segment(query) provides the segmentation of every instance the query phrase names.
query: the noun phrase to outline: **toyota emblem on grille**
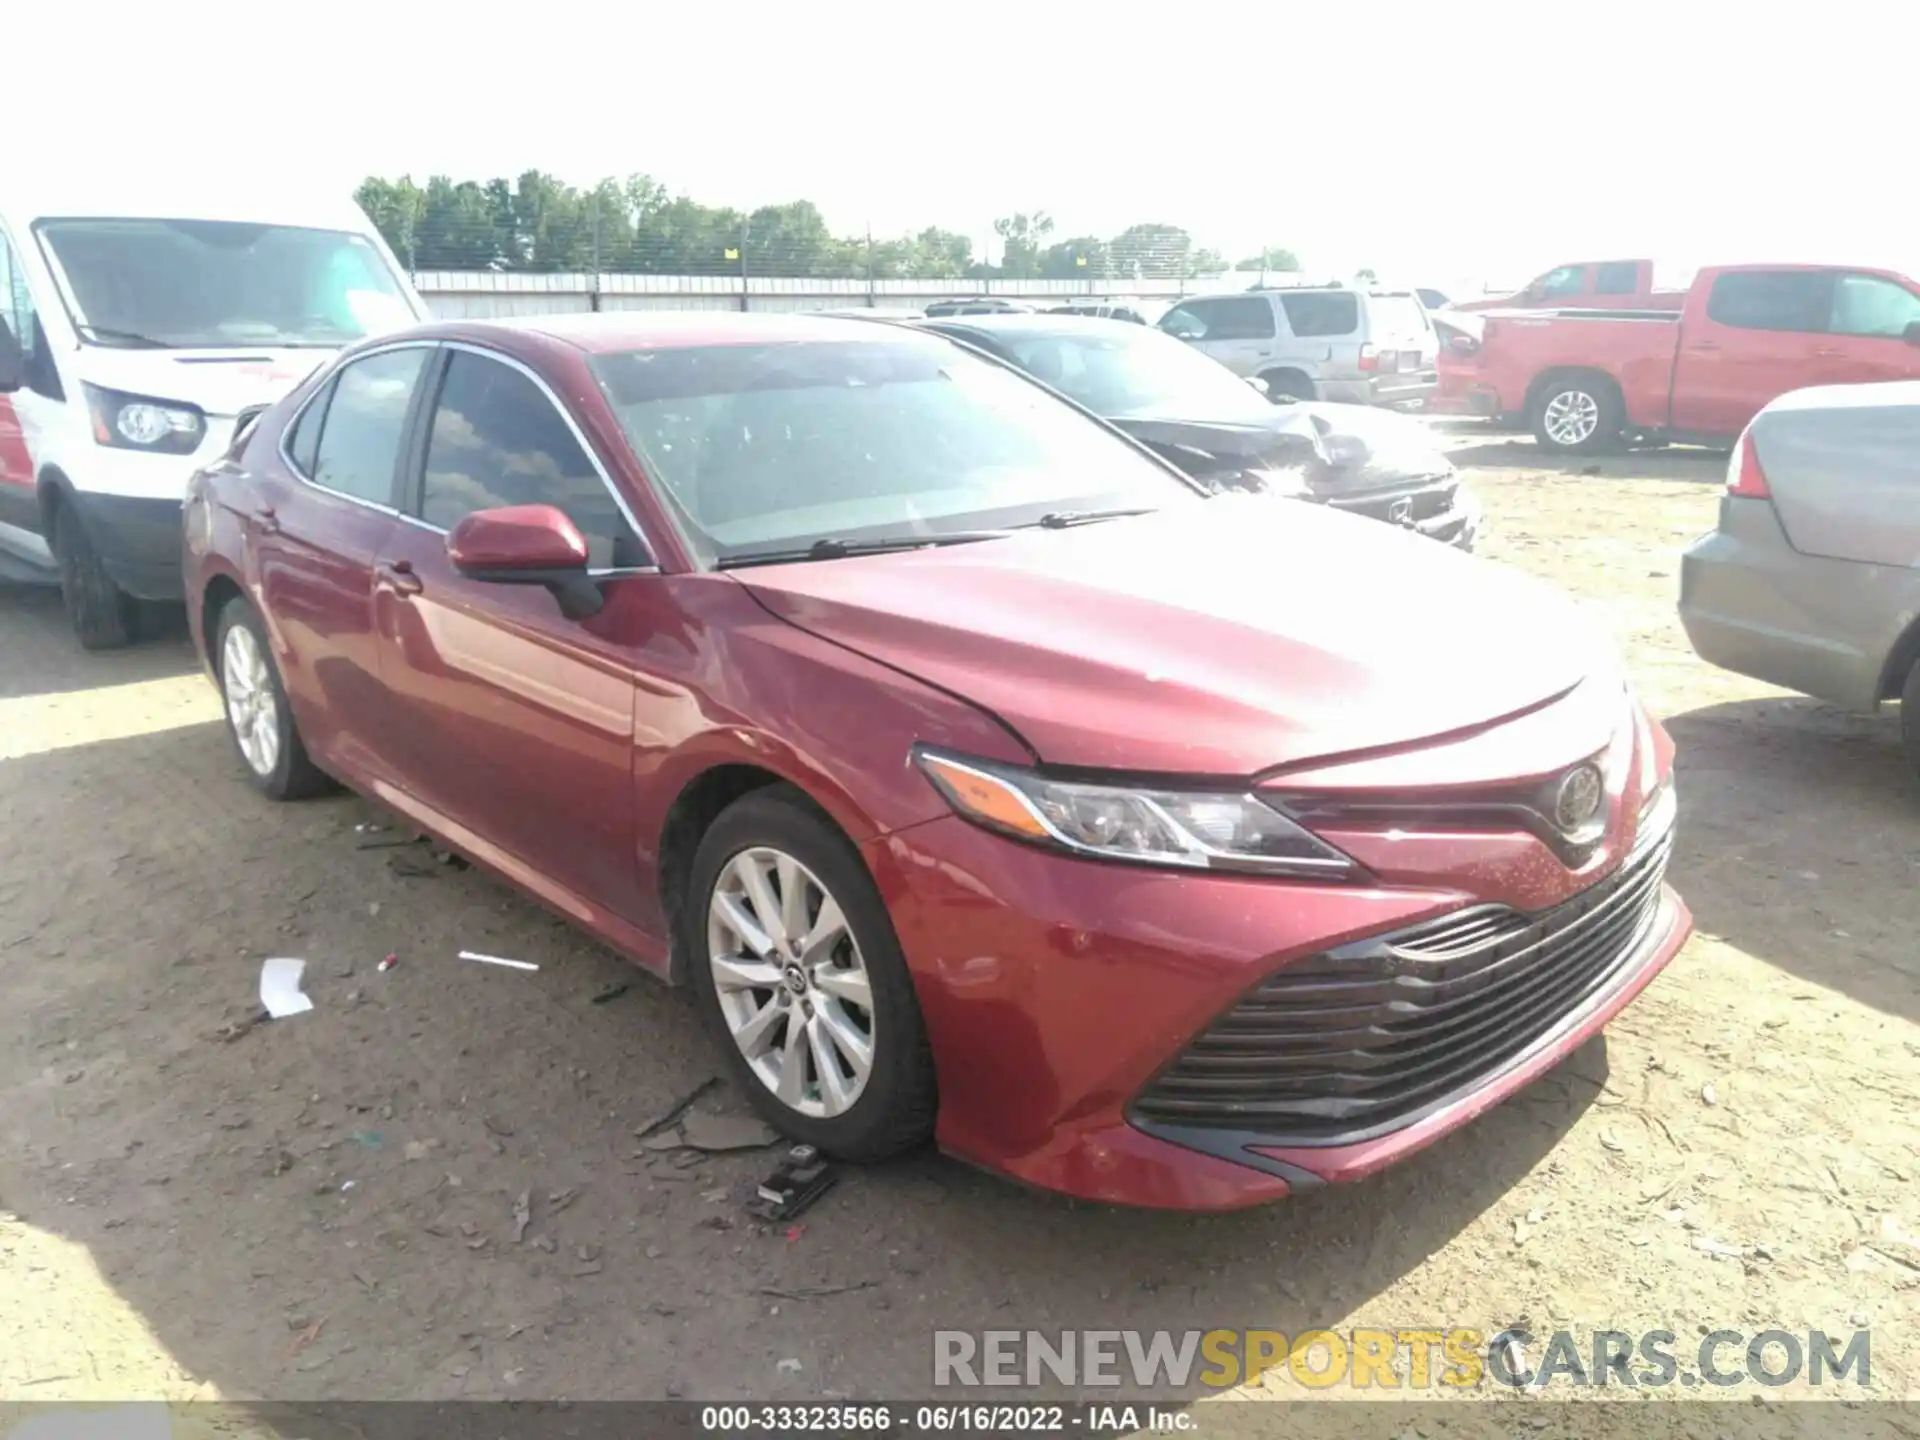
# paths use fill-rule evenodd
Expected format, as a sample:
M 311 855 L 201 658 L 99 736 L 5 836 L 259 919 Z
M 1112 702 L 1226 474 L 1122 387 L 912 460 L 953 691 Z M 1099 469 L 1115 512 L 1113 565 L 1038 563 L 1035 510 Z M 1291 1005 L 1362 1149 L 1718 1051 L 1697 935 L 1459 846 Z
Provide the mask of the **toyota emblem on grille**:
M 1554 792 L 1553 817 L 1555 825 L 1570 836 L 1589 824 L 1598 814 L 1603 798 L 1603 782 L 1598 769 L 1591 764 L 1583 764 L 1568 771 L 1561 777 Z
M 1412 517 L 1412 500 L 1408 498 L 1400 498 L 1391 502 L 1387 511 L 1387 521 L 1397 525 L 1410 525 Z

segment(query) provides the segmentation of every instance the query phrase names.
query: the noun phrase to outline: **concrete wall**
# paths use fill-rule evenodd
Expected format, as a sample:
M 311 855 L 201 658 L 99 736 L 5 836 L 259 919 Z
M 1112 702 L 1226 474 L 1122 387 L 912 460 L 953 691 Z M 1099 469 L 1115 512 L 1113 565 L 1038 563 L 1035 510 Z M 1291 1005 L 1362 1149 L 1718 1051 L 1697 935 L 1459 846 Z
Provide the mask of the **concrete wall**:
M 722 276 L 618 275 L 422 272 L 413 281 L 434 315 L 445 318 L 478 318 L 592 310 L 695 309 L 797 311 L 868 306 L 919 309 L 939 299 L 986 294 L 1043 305 L 1086 294 L 1132 295 L 1147 299 L 1174 300 L 1182 294 L 1245 289 L 1259 277 L 1248 273 L 1191 281 L 1091 282 L 1078 280 L 986 281 L 866 280 Z

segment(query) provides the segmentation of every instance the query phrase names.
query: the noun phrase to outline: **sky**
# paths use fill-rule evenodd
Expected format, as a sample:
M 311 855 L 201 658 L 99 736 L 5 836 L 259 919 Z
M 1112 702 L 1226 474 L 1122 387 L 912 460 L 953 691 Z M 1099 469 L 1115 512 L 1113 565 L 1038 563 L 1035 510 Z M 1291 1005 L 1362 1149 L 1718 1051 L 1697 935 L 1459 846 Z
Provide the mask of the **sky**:
M 368 173 L 485 178 L 539 167 L 576 184 L 639 171 L 711 205 L 814 200 L 838 232 L 889 235 L 936 224 L 988 241 L 995 216 L 1045 209 L 1059 239 L 1153 221 L 1177 224 L 1231 258 L 1280 244 L 1329 276 L 1368 267 L 1395 283 L 1520 282 L 1562 261 L 1646 256 L 1682 268 L 1718 262 L 1826 259 L 1920 271 L 1920 5 L 1608 0 L 1596 5 L 1429 3 L 1090 5 L 1042 0 L 957 7 L 819 0 L 811 4 L 484 6 L 348 0 L 305 6 L 177 1 L 157 10 L 18 1 L 8 7 L 6 174 L 113 181 L 129 174 L 348 191 Z

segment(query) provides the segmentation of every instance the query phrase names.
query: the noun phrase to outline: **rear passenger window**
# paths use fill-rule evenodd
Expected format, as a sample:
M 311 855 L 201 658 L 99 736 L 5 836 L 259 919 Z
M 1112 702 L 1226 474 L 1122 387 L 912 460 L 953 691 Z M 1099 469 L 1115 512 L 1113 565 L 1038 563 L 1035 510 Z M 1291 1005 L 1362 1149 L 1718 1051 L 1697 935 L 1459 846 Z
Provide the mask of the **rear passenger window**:
M 1835 283 L 1830 322 L 1831 333 L 1853 336 L 1901 338 L 1909 326 L 1920 321 L 1920 298 L 1903 286 L 1881 277 L 1861 274 L 1842 274 Z
M 391 505 L 403 434 L 413 392 L 427 355 L 426 349 L 416 347 L 377 353 L 344 366 L 334 380 L 318 436 L 311 476 L 316 484 L 350 497 L 382 505 Z
M 1594 290 L 1596 294 L 1613 295 L 1631 295 L 1638 291 L 1639 266 L 1633 262 L 1602 263 L 1598 268 Z
M 1819 333 L 1827 329 L 1834 278 L 1833 272 L 1813 270 L 1785 271 L 1744 271 L 1722 274 L 1714 280 L 1707 304 L 1708 319 L 1734 328 Z
M 1358 327 L 1359 306 L 1357 294 L 1347 291 L 1332 292 L 1312 292 L 1283 295 L 1282 300 L 1293 335 L 1302 338 L 1343 336 L 1352 334 Z
M 509 365 L 464 351 L 452 353 L 435 409 L 428 444 L 419 516 L 429 524 L 448 530 L 476 510 L 530 504 L 548 504 L 569 515 L 588 543 L 590 566 L 601 569 L 649 564 L 650 558 L 597 469 L 555 405 L 535 382 Z
M 326 409 L 332 394 L 332 386 L 328 385 L 309 403 L 299 416 L 287 441 L 287 452 L 295 468 L 304 478 L 314 477 L 317 447 Z

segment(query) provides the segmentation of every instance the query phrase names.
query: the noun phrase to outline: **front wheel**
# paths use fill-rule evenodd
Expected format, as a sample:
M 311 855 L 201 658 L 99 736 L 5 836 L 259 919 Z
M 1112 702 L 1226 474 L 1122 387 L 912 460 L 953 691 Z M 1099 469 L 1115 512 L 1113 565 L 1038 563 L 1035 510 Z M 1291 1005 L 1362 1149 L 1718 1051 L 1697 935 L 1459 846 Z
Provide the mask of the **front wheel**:
M 73 629 L 83 648 L 93 651 L 123 648 L 138 638 L 138 602 L 114 583 L 78 515 L 68 504 L 57 509 L 52 517 L 52 547 L 57 564 L 63 602 Z
M 1533 430 L 1542 448 L 1563 453 L 1588 454 L 1603 451 L 1619 441 L 1624 423 L 1623 409 L 1617 394 L 1610 385 L 1584 376 L 1548 383 L 1537 396 L 1533 409 Z
M 797 792 L 783 785 L 751 793 L 723 811 L 704 837 L 696 855 L 683 923 L 690 979 L 734 1073 L 757 1110 L 782 1133 L 842 1159 L 873 1161 L 909 1148 L 930 1136 L 935 1110 L 934 1072 L 914 989 L 889 917 L 863 861 L 844 836 Z

